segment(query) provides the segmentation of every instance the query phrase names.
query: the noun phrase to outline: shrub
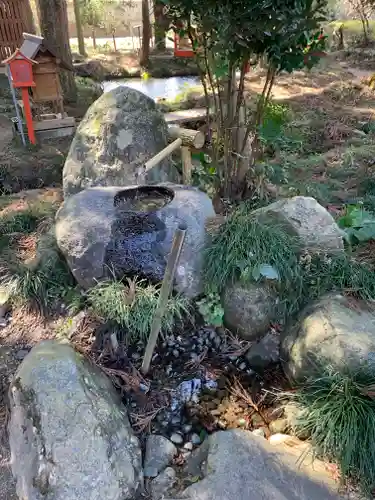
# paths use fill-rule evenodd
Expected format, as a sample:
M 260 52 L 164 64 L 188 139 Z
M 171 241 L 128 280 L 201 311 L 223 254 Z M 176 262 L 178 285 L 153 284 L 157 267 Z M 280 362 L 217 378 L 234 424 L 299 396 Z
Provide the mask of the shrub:
M 88 292 L 88 299 L 95 313 L 106 321 L 113 321 L 127 330 L 127 340 L 140 338 L 143 340 L 147 340 L 159 297 L 159 286 L 148 284 L 143 280 L 129 280 L 128 278 L 127 282 L 116 280 L 102 282 L 98 284 Z M 185 316 L 190 316 L 188 300 L 182 296 L 176 295 L 168 298 L 167 308 L 162 320 L 162 330 L 166 332 L 172 332 L 176 320 L 181 319 Z
M 329 368 L 320 378 L 309 380 L 293 392 L 286 394 L 299 406 L 294 430 L 297 435 L 309 435 L 317 455 L 321 455 L 337 462 L 343 477 L 350 477 L 358 482 L 368 494 L 375 487 L 375 449 L 374 445 L 375 435 L 375 376 L 364 370 L 353 374 L 347 373 L 339 373 Z
M 190 40 L 204 90 L 206 107 L 210 112 L 215 133 L 213 143 L 213 162 L 217 168 L 219 193 L 234 200 L 246 196 L 253 178 L 253 167 L 261 158 L 261 146 L 259 134 L 264 132 L 264 118 L 275 80 L 281 71 L 290 72 L 315 65 L 323 54 L 326 39 L 320 30 L 320 23 L 325 20 L 326 0 L 289 0 L 285 2 L 275 2 L 248 0 L 213 0 L 203 3 L 197 0 L 163 0 L 167 5 L 173 29 L 181 36 L 187 36 Z M 245 76 L 250 66 L 255 66 L 261 59 L 266 66 L 267 72 L 262 91 L 254 113 L 245 104 Z M 237 69 L 241 75 L 237 79 Z M 208 124 L 211 117 L 207 116 Z

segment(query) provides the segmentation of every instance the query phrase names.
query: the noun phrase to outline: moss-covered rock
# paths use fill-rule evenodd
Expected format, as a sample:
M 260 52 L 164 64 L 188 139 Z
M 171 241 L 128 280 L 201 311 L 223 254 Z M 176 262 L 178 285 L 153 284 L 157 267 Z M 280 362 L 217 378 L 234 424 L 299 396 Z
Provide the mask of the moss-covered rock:
M 16 375 L 10 389 L 11 417 L 9 429 L 13 473 L 17 479 L 17 492 L 20 498 L 27 500 L 57 500 L 132 499 L 142 482 L 141 454 L 137 438 L 133 435 L 127 415 L 111 383 L 101 371 L 89 363 L 68 345 L 52 341 L 43 341 L 26 356 Z
M 178 174 L 176 170 L 171 164 L 169 159 L 164 160 L 144 174 L 143 168 L 146 161 L 166 147 L 168 139 L 168 132 L 167 125 L 161 113 L 157 109 L 154 101 L 139 91 L 125 87 L 119 87 L 102 95 L 89 109 L 77 130 L 63 169 L 63 185 L 65 197 L 76 193 L 88 187 L 99 186 L 127 186 L 142 183 L 151 183 L 169 181 L 173 182 L 178 180 Z

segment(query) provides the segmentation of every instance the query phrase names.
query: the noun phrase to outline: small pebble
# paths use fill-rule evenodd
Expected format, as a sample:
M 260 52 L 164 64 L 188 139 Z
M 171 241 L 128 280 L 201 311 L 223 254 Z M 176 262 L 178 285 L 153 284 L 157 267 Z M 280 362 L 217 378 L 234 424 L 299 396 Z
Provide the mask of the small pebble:
M 146 393 L 149 391 L 150 387 L 147 385 L 143 383 L 140 383 L 139 386 L 140 391 Z
M 195 433 L 192 434 L 190 439 L 193 444 L 193 445 L 197 446 L 197 445 L 201 444 L 201 439 L 199 435 Z
M 216 336 L 214 340 L 214 345 L 215 343 L 216 348 L 219 348 L 221 343 L 221 338 L 218 336 Z
M 238 356 L 236 355 L 231 355 L 227 357 L 232 361 L 233 361 L 237 360 Z
M 265 438 L 265 432 L 263 428 L 259 428 L 254 430 L 253 429 L 252 434 L 255 434 L 253 435 L 261 437 Z
M 173 433 L 170 438 L 170 439 L 173 443 L 177 445 L 181 445 L 183 442 L 184 441 L 182 435 L 178 433 Z
M 179 351 L 176 349 L 174 349 L 172 353 L 173 353 L 174 357 L 178 358 L 179 356 Z
M 15 358 L 19 360 L 23 360 L 27 355 L 29 351 L 26 349 L 19 349 L 15 354 Z
M 171 423 L 173 425 L 179 425 L 181 421 L 180 417 L 178 416 L 174 416 L 173 418 L 172 416 Z
M 145 467 L 144 470 L 144 477 L 149 478 L 153 478 L 157 477 L 158 473 L 158 469 L 155 467 Z
M 246 420 L 244 418 L 240 418 L 238 421 L 238 425 L 242 427 L 245 427 L 246 425 Z
M 7 325 L 7 320 L 4 318 L 0 318 L 0 327 L 6 327 Z
M 183 432 L 186 434 L 190 432 L 191 432 L 192 428 L 192 425 L 190 424 L 185 424 L 183 427 Z
M 245 362 L 244 362 L 240 364 L 239 367 L 240 370 L 245 370 L 247 365 L 246 364 Z
M 192 451 L 193 449 L 193 444 L 192 442 L 188 442 L 184 444 L 183 448 L 188 451 Z

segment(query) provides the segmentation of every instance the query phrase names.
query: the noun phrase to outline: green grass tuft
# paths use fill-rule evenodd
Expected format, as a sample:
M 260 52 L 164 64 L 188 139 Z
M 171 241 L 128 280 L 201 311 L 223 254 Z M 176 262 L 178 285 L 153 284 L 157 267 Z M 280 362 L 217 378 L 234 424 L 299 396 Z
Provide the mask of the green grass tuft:
M 46 202 L 38 201 L 38 202 L 21 210 L 10 211 L 0 216 L 0 237 L 9 234 L 18 232 L 27 234 L 35 231 L 40 223 L 49 218 L 53 218 L 56 212 L 57 207 L 55 204 Z M 7 203 L 12 203 L 12 197 L 3 197 L 7 199 Z M 6 203 L 3 207 L 6 208 Z
M 375 400 L 373 399 L 375 386 L 375 377 L 365 371 L 352 374 L 343 374 L 330 369 L 319 378 L 310 380 L 293 392 L 286 395 L 298 405 L 300 411 L 297 415 L 294 432 L 298 435 L 309 435 L 317 455 L 326 457 L 336 462 L 339 466 L 343 477 L 355 480 L 367 494 L 375 487 Z
M 31 204 L 26 204 L 19 209 L 20 200 L 11 196 L 5 196 L 1 208 L 6 209 L 0 217 L 0 285 L 9 290 L 11 301 L 37 305 L 41 308 L 45 308 L 51 305 L 60 298 L 74 285 L 74 281 L 66 263 L 58 250 L 52 226 L 57 204 L 46 201 L 35 201 Z M 26 256 L 22 257 L 22 247 L 18 244 L 24 241 Z
M 19 232 L 24 233 L 29 233 L 35 231 L 38 225 L 38 217 L 30 211 L 19 211 L 21 212 L 11 213 L 0 218 L 0 235 L 2 235 Z
M 11 301 L 18 303 L 27 303 L 33 305 L 37 305 L 41 308 L 45 308 L 53 304 L 56 300 L 64 295 L 64 291 L 74 285 L 74 281 L 66 262 L 61 255 L 58 249 L 53 232 L 49 232 L 40 236 L 37 245 L 36 256 L 28 263 L 19 262 L 8 259 L 2 259 L 0 262 L 0 282 L 2 286 L 9 290 Z
M 253 271 L 261 265 L 270 265 L 276 269 L 280 277 L 280 281 L 286 286 L 290 285 L 295 282 L 299 271 L 296 241 L 279 227 L 265 225 L 258 222 L 247 205 L 243 205 L 233 214 L 226 223 L 222 225 L 218 233 L 213 239 L 206 252 L 205 259 L 205 281 L 208 287 L 222 290 L 228 283 L 232 283 L 238 280 L 246 281 L 251 280 Z
M 375 274 L 371 268 L 350 258 L 346 255 L 327 256 L 315 255 L 307 262 L 305 262 L 302 269 L 303 273 L 303 305 L 313 300 L 318 299 L 323 295 L 332 291 L 349 294 L 359 299 L 368 300 L 375 300 Z
M 88 299 L 95 313 L 107 321 L 114 321 L 120 326 L 128 330 L 127 340 L 140 338 L 147 340 L 158 300 L 160 287 L 154 285 L 148 284 L 144 281 L 129 280 L 125 282 L 117 280 L 99 283 L 88 292 Z M 184 297 L 179 295 L 169 297 L 166 311 L 162 320 L 162 330 L 166 332 L 172 332 L 176 320 L 186 317 L 190 317 L 189 304 L 188 300 Z
M 375 300 L 375 274 L 370 267 L 351 258 L 347 255 L 310 255 L 301 251 L 295 239 L 276 226 L 267 226 L 256 220 L 247 206 L 241 206 L 222 226 L 206 250 L 205 273 L 206 295 L 213 291 L 220 293 L 228 285 L 237 281 L 244 283 L 267 281 L 269 286 L 275 286 L 280 299 L 278 307 L 275 311 L 275 319 L 282 322 L 287 318 L 299 312 L 302 307 L 330 292 L 345 293 L 360 299 Z M 265 274 L 258 271 L 266 269 Z

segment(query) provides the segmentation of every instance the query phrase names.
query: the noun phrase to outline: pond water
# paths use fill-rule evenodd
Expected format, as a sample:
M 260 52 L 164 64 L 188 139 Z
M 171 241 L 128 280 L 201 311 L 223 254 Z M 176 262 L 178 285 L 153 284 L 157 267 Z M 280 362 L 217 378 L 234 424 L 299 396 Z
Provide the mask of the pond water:
M 168 78 L 155 78 L 143 79 L 137 78 L 108 81 L 103 82 L 104 92 L 107 92 L 119 86 L 126 86 L 140 91 L 155 100 L 158 98 L 174 99 L 178 95 L 185 91 L 190 87 L 195 86 L 199 84 L 199 78 L 195 77 L 170 77 Z

